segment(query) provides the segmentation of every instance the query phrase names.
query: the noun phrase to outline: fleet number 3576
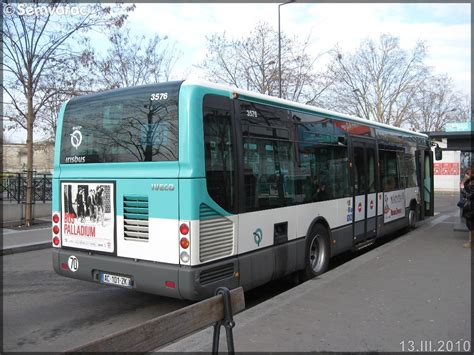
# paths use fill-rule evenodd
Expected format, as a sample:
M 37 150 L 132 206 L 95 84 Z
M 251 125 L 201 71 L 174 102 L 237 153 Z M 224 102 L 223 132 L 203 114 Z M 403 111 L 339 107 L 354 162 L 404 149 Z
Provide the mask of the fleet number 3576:
M 150 99 L 152 101 L 167 100 L 168 96 L 168 93 L 164 92 L 166 93 L 152 93 Z

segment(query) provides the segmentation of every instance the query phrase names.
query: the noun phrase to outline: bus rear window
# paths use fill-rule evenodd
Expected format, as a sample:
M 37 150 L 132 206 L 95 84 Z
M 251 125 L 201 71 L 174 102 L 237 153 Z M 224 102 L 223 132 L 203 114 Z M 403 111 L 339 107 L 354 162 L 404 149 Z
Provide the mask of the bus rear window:
M 176 161 L 178 157 L 178 95 L 181 82 L 170 82 L 170 83 L 122 89 L 77 98 L 70 101 L 67 105 L 64 115 L 61 138 L 61 164 L 75 163 L 137 162 L 154 161 Z

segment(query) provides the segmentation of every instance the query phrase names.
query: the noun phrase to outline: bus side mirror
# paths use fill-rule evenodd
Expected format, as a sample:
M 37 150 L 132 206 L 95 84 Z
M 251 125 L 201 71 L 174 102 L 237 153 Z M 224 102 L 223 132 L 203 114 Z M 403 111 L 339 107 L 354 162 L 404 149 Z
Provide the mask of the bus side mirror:
M 442 160 L 442 149 L 438 146 L 440 145 L 436 145 L 435 150 L 435 160 Z

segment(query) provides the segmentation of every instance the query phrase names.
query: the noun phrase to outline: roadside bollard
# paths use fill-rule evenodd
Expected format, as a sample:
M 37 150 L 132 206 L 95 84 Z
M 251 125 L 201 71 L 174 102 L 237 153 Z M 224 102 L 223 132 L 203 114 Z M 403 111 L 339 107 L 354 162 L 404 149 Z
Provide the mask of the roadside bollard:
M 227 344 L 228 354 L 235 354 L 234 346 L 232 329 L 235 325 L 235 322 L 233 320 L 231 301 L 229 289 L 225 287 L 218 287 L 215 293 L 217 295 L 222 294 L 224 303 L 224 319 L 216 322 L 214 325 L 213 342 L 212 354 L 218 354 L 219 346 L 220 331 L 220 327 L 223 325 L 226 331 Z

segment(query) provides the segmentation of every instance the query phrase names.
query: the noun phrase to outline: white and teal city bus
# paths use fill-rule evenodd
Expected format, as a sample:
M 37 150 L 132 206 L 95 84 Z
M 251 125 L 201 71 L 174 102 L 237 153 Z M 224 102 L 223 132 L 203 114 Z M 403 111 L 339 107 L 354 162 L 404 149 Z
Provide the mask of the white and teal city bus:
M 75 98 L 64 104 L 59 116 L 54 166 L 52 230 L 53 264 L 57 273 L 66 277 L 119 286 L 171 297 L 194 300 L 212 296 L 217 286 L 253 288 L 286 275 L 297 274 L 309 279 L 327 270 L 329 258 L 344 251 L 357 250 L 372 244 L 379 237 L 399 229 L 414 227 L 418 219 L 433 213 L 432 153 L 426 135 L 235 88 L 193 81 L 183 81 L 121 89 Z

